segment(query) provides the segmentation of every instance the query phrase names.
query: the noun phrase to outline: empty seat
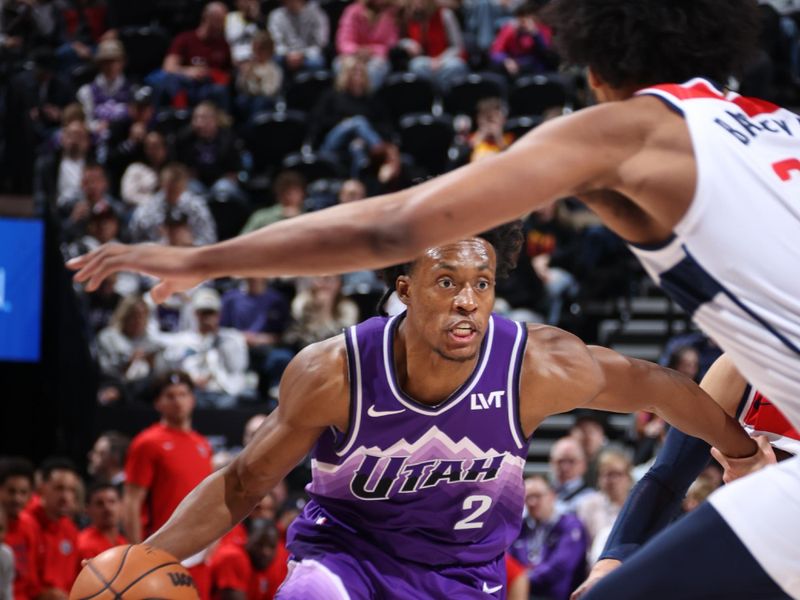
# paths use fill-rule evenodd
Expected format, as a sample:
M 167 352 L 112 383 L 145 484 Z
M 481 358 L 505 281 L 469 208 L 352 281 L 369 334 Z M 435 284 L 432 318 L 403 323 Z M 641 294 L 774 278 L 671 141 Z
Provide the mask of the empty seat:
M 505 131 L 514 134 L 515 141 L 529 131 L 542 123 L 542 118 L 539 116 L 521 116 L 519 117 L 513 117 L 508 119 L 505 126 Z
M 155 130 L 159 132 L 167 138 L 171 138 L 179 132 L 191 122 L 191 109 L 169 109 L 160 110 L 156 116 L 154 126 Z
M 161 67 L 170 43 L 170 39 L 165 31 L 158 27 L 124 27 L 119 30 L 119 39 L 125 48 L 126 56 L 126 72 L 134 79 L 142 79 L 151 72 Z
M 541 115 L 549 108 L 563 107 L 567 101 L 567 93 L 565 85 L 557 79 L 541 75 L 533 75 L 519 78 L 510 93 L 509 100 L 510 115 L 514 116 L 523 115 Z
M 444 107 L 446 112 L 454 115 L 461 114 L 474 115 L 478 102 L 484 98 L 495 97 L 505 98 L 506 94 L 505 84 L 503 78 L 497 74 L 487 73 L 472 73 L 456 82 L 444 98 Z
M 250 207 L 244 202 L 233 200 L 223 201 L 212 199 L 208 202 L 209 209 L 214 219 L 216 225 L 218 238 L 220 241 L 229 239 L 238 235 L 247 221 L 251 213 Z
M 377 93 L 377 99 L 390 113 L 395 123 L 399 122 L 402 116 L 414 113 L 426 113 L 431 112 L 435 98 L 433 87 L 429 81 L 411 73 L 396 73 L 389 76 L 384 84 Z
M 297 110 L 310 111 L 316 104 L 321 95 L 332 86 L 332 77 L 329 71 L 317 71 L 313 72 L 306 72 L 298 74 L 290 85 L 286 93 L 285 97 L 287 108 Z
M 297 111 L 288 111 L 284 112 L 268 112 L 259 114 L 254 117 L 245 136 L 247 147 L 253 157 L 253 171 L 257 173 L 264 170 L 281 165 L 286 156 L 301 149 L 305 139 L 307 128 L 307 119 L 305 113 Z
M 436 175 L 445 171 L 448 163 L 448 151 L 452 143 L 454 133 L 451 118 L 445 115 L 441 116 L 435 116 L 428 114 L 417 114 L 403 117 L 400 123 L 401 151 L 413 157 L 417 165 L 424 168 L 431 175 Z
M 337 179 L 343 176 L 342 170 L 335 157 L 327 156 L 325 154 L 310 152 L 298 152 L 287 155 L 282 164 L 283 168 L 297 171 L 303 175 L 307 182 L 313 182 L 320 179 Z

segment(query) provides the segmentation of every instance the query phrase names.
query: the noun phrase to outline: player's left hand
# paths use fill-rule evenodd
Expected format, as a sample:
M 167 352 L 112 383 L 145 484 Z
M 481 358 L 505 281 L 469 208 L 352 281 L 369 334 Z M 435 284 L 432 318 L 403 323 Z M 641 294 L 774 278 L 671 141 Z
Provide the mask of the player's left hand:
M 725 455 L 716 448 L 711 448 L 711 455 L 724 467 L 723 482 L 728 483 L 762 469 L 771 464 L 775 464 L 777 461 L 775 454 L 766 436 L 757 436 L 753 439 L 757 442 L 758 447 L 756 452 L 751 456 L 743 458 L 732 458 Z

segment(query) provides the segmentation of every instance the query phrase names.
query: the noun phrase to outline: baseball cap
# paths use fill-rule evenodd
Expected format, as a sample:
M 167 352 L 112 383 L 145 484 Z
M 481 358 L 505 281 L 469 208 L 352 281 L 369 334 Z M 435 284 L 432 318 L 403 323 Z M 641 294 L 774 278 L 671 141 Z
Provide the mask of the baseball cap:
M 192 308 L 196 311 L 202 311 L 202 310 L 218 312 L 221 308 L 221 301 L 218 292 L 211 288 L 204 287 L 197 290 L 194 294 L 191 302 Z

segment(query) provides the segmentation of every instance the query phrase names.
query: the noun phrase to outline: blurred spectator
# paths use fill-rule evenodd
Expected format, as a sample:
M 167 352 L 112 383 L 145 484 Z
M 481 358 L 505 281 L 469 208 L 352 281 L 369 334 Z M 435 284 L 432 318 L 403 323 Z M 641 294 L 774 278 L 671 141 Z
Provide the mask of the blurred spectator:
M 133 92 L 129 101 L 125 115 L 110 123 L 108 138 L 104 141 L 98 154 L 103 159 L 112 179 L 113 189 L 118 190 L 121 179 L 126 170 L 132 163 L 144 161 L 146 150 L 145 141 L 154 118 L 155 112 L 152 87 L 143 86 Z
M 150 76 L 149 81 L 158 89 L 158 103 L 171 102 L 180 108 L 190 105 L 194 105 L 203 100 L 212 100 L 219 106 L 228 108 L 228 96 L 227 89 L 232 65 L 229 46 L 225 39 L 225 23 L 228 10 L 223 2 L 210 2 L 204 8 L 199 26 L 195 29 L 178 34 L 174 39 L 164 59 L 162 71 Z
M 192 419 L 195 403 L 192 380 L 185 372 L 169 371 L 160 377 L 153 386 L 154 406 L 160 417 L 160 421 L 139 433 L 131 442 L 126 463 L 126 480 L 123 501 L 123 518 L 124 530 L 131 543 L 139 543 L 163 525 L 184 497 L 211 472 L 211 447 L 207 439 L 192 429 Z M 209 579 L 203 553 L 187 560 L 201 598 L 207 600 Z
M 334 89 L 328 91 L 319 100 L 312 113 L 312 138 L 317 138 L 321 132 L 327 131 L 319 151 L 349 157 L 351 177 L 357 178 L 361 170 L 371 162 L 381 165 L 383 180 L 395 178 L 400 167 L 400 153 L 396 146 L 388 142 L 390 119 L 383 106 L 375 102 L 369 91 L 369 74 L 363 61 L 355 57 L 346 57 L 341 60 Z
M 526 567 L 509 553 L 505 552 L 506 578 L 506 587 L 507 593 L 506 600 L 530 600 L 530 584 Z
M 66 252 L 66 257 L 70 258 L 84 254 L 106 243 L 118 241 L 120 232 L 120 219 L 113 207 L 109 202 L 102 200 L 92 207 L 86 221 L 85 234 L 67 247 Z M 70 238 L 82 232 L 76 227 L 83 224 L 82 220 L 72 229 L 65 232 Z
M 8 526 L 8 521 L 4 507 L 0 502 L 0 600 L 13 600 L 13 589 L 15 573 L 14 560 L 14 555 L 12 549 L 5 543 Z
M 440 92 L 446 93 L 454 82 L 468 73 L 469 69 L 464 59 L 464 42 L 458 18 L 453 10 L 442 6 L 435 0 L 405 0 L 401 10 L 401 21 L 404 38 L 400 40 L 398 48 L 404 52 L 407 63 L 407 70 L 434 83 Z
M 340 19 L 336 36 L 336 46 L 339 57 L 334 64 L 336 70 L 340 70 L 343 58 L 355 56 L 366 62 L 369 75 L 368 81 L 372 90 L 379 89 L 390 69 L 388 58 L 389 51 L 398 43 L 399 34 L 395 13 L 395 8 L 390 0 L 354 0 L 344 11 Z
M 7 61 L 18 60 L 26 56 L 37 47 L 52 47 L 58 42 L 60 19 L 57 3 L 27 0 L 6 0 L 0 6 L 0 52 Z
M 73 202 L 81 193 L 81 188 L 84 166 L 90 159 L 91 141 L 86 124 L 79 120 L 75 120 L 64 126 L 61 137 L 61 147 L 59 151 L 40 156 L 35 167 L 36 173 L 34 184 L 34 192 L 42 207 L 54 205 L 59 208 Z
M 125 119 L 128 114 L 128 104 L 132 98 L 132 89 L 124 74 L 125 60 L 125 52 L 121 42 L 115 39 L 109 39 L 100 43 L 95 54 L 94 59 L 97 64 L 99 72 L 92 82 L 84 85 L 77 91 L 77 98 L 83 107 L 90 130 L 99 134 L 103 137 L 107 137 L 110 123 Z
M 329 19 L 316 2 L 305 0 L 282 0 L 282 6 L 275 9 L 269 14 L 268 28 L 275 45 L 275 52 L 283 68 L 292 73 L 304 70 L 317 70 L 325 67 L 325 51 L 329 43 Z
M 161 181 L 161 189 L 149 200 L 138 206 L 133 213 L 129 226 L 132 242 L 158 241 L 162 238 L 163 230 L 168 214 L 176 210 L 187 216 L 188 224 L 191 229 L 194 242 L 199 246 L 216 242 L 216 227 L 205 200 L 188 190 L 189 174 L 184 165 L 177 163 L 170 163 L 162 169 L 160 177 Z
M 228 13 L 225 20 L 225 37 L 230 49 L 231 57 L 234 65 L 239 66 L 253 59 L 253 49 L 252 42 L 259 31 L 263 31 L 266 26 L 266 19 L 261 10 L 261 3 L 257 0 L 236 0 L 236 10 Z
M 562 437 L 552 447 L 550 453 L 550 466 L 553 477 L 559 510 L 563 512 L 573 512 L 584 497 L 593 494 L 595 490 L 588 485 L 584 479 L 587 467 L 586 457 L 580 444 L 574 437 Z
M 40 488 L 41 502 L 36 506 L 25 509 L 37 522 L 42 532 L 44 570 L 40 573 L 43 593 L 55 593 L 59 596 L 66 598 L 80 569 L 80 561 L 77 550 L 78 530 L 72 519 L 78 512 L 78 495 L 82 485 L 75 465 L 66 458 L 50 458 L 41 465 L 42 481 Z
M 598 493 L 587 497 L 577 506 L 577 515 L 586 528 L 590 547 L 589 561 L 592 565 L 599 558 L 612 527 L 629 493 L 633 483 L 630 460 L 627 454 L 620 449 L 608 448 L 601 453 L 598 463 Z
M 7 520 L 6 544 L 12 549 L 14 555 L 15 571 L 13 590 L 13 600 L 33 600 L 39 594 L 41 587 L 39 573 L 45 567 L 42 563 L 42 533 L 37 521 L 24 510 L 31 498 L 34 484 L 34 466 L 25 458 L 6 458 L 0 464 L 0 503 L 4 508 Z
M 469 145 L 471 150 L 469 160 L 473 162 L 501 152 L 511 145 L 514 140 L 513 134 L 505 132 L 505 126 L 507 115 L 507 108 L 504 102 L 499 98 L 486 98 L 479 101 L 476 108 L 476 130 L 469 138 Z
M 700 366 L 699 361 L 700 361 L 699 352 L 694 347 L 686 345 L 676 348 L 670 356 L 666 366 L 679 372 L 695 382 L 699 381 Z
M 150 335 L 147 328 L 149 308 L 141 296 L 133 295 L 124 299 L 119 305 L 112 318 L 111 324 L 99 333 L 97 340 L 98 348 L 98 360 L 102 374 L 112 388 L 119 386 L 130 386 L 132 394 L 137 395 L 146 386 L 161 361 L 162 345 Z M 108 401 L 116 399 L 112 396 L 105 396 Z
M 500 30 L 491 48 L 490 55 L 493 67 L 502 72 L 512 79 L 525 74 L 538 74 L 555 71 L 558 66 L 558 59 L 552 48 L 552 31 L 540 21 L 537 15 L 539 9 L 535 2 L 528 1 L 515 10 L 515 18 Z
M 682 503 L 682 508 L 684 513 L 688 513 L 694 510 L 707 500 L 708 497 L 714 492 L 716 488 L 710 480 L 699 476 L 690 486 Z
M 281 341 L 281 337 L 288 326 L 291 318 L 288 304 L 283 294 L 271 287 L 264 278 L 247 278 L 241 284 L 227 291 L 222 298 L 221 321 L 222 326 L 236 329 L 242 332 L 251 348 L 267 345 L 273 345 Z
M 17 189 L 30 190 L 33 172 L 32 167 L 38 156 L 39 147 L 61 126 L 62 110 L 73 100 L 73 89 L 69 82 L 56 73 L 54 53 L 46 48 L 38 48 L 29 55 L 33 62 L 33 68 L 25 70 L 13 76 L 5 89 L 6 114 L 13 117 L 6 120 L 5 135 L 8 148 L 13 148 L 14 152 L 7 152 L 10 172 Z
M 276 204 L 256 211 L 251 215 L 242 230 L 241 234 L 245 234 L 261 228 L 284 219 L 294 217 L 301 213 L 305 198 L 305 191 L 306 185 L 305 180 L 299 173 L 292 171 L 285 171 L 276 177 L 273 188 Z
M 64 26 L 62 34 L 66 43 L 59 47 L 57 51 L 61 70 L 69 70 L 76 66 L 91 60 L 93 49 L 107 31 L 107 7 L 106 2 L 99 0 L 66 0 L 61 4 Z
M 120 528 L 122 507 L 120 491 L 114 484 L 100 481 L 91 486 L 87 493 L 87 510 L 91 524 L 80 532 L 77 539 L 77 549 L 80 560 L 87 560 L 115 546 L 127 544 L 127 540 L 120 532 Z
M 574 437 L 579 441 L 587 459 L 587 471 L 584 479 L 590 486 L 595 487 L 597 483 L 598 460 L 602 450 L 607 446 L 608 440 L 606 436 L 607 418 L 608 413 L 589 409 L 579 409 L 574 412 L 575 421 L 569 432 L 570 436 Z
M 512 18 L 514 8 L 520 4 L 522 0 L 464 0 L 461 6 L 461 10 L 464 26 L 464 35 L 471 62 L 478 65 L 483 65 L 489 50 L 501 26 Z
M 699 360 L 697 378 L 701 379 L 714 361 L 721 355 L 722 351 L 716 343 L 701 332 L 697 331 L 674 336 L 668 340 L 659 358 L 659 364 L 666 366 L 677 349 L 687 346 L 691 346 L 697 351 Z
M 353 325 L 358 321 L 359 313 L 357 305 L 351 300 L 344 297 L 341 292 L 342 280 L 340 276 L 336 275 L 300 279 L 298 283 L 299 291 L 292 303 L 292 315 L 294 322 L 285 336 L 287 342 L 298 348 L 302 348 L 308 345 L 340 334 L 342 330 Z
M 536 475 L 525 480 L 525 500 L 527 511 L 519 538 L 511 545 L 510 554 L 528 567 L 531 598 L 546 600 L 568 600 L 571 593 L 585 577 L 587 541 L 585 529 L 577 517 L 558 508 L 555 491 L 545 477 Z
M 120 233 L 120 219 L 124 218 L 125 208 L 123 204 L 108 193 L 108 180 L 103 167 L 95 163 L 86 163 L 82 172 L 80 191 L 71 197 L 63 197 L 59 206 L 59 211 L 62 215 L 62 229 L 67 240 L 77 240 L 88 234 L 94 239 L 83 241 L 90 247 L 96 247 L 101 243 L 114 240 Z M 90 223 L 93 229 L 89 232 Z
M 259 112 L 274 108 L 275 98 L 281 89 L 283 78 L 283 74 L 279 65 L 273 60 L 274 48 L 273 41 L 267 32 L 259 32 L 252 38 L 252 57 L 245 62 L 240 67 L 236 83 L 239 94 L 237 98 L 237 105 L 242 115 L 248 119 Z
M 238 172 L 241 168 L 240 154 L 241 144 L 229 126 L 225 126 L 225 115 L 211 102 L 202 102 L 193 110 L 191 124 L 179 134 L 175 142 L 175 153 L 177 160 L 186 165 L 191 171 L 193 179 L 197 180 L 216 197 L 240 196 L 237 183 Z
M 650 466 L 665 439 L 668 429 L 667 423 L 658 415 L 644 411 L 638 411 L 635 415 L 635 420 L 634 424 L 636 437 L 634 441 L 634 456 L 633 461 L 635 465 L 642 465 L 635 470 L 637 481 L 641 472 L 642 476 Z
M 116 290 L 117 278 L 115 274 L 103 281 L 98 289 L 90 293 L 79 294 L 79 298 L 84 302 L 84 307 L 88 328 L 93 337 L 110 323 L 113 314 L 123 297 L 121 293 Z
M 246 373 L 249 364 L 247 346 L 244 335 L 235 329 L 220 327 L 221 300 L 218 293 L 212 288 L 198 288 L 193 295 L 191 303 L 197 322 L 196 330 L 175 334 L 167 351 L 170 362 L 177 363 L 191 376 L 196 394 L 199 402 L 218 407 L 229 407 L 235 404 L 237 396 L 249 391 Z
M 92 477 L 94 482 L 105 482 L 120 487 L 125 481 L 124 467 L 130 440 L 127 436 L 116 431 L 106 431 L 98 437 L 88 455 L 87 473 Z M 86 501 L 91 502 L 90 495 Z
M 383 283 L 374 270 L 368 270 L 347 273 L 342 276 L 342 293 L 347 296 L 356 295 L 381 294 L 385 287 Z M 366 189 L 363 183 L 357 179 L 348 179 L 342 183 L 338 193 L 337 199 L 340 204 L 362 200 L 366 197 Z
M 143 156 L 141 161 L 130 164 L 124 172 L 121 182 L 121 197 L 128 205 L 139 206 L 151 199 L 159 189 L 159 176 L 161 169 L 165 167 L 169 158 L 168 150 L 165 138 L 161 133 L 154 131 L 146 134 L 143 140 Z M 132 133 L 135 127 L 131 128 Z
M 283 581 L 287 573 L 288 552 L 280 538 L 275 525 L 272 521 L 259 520 L 257 524 L 252 526 L 244 548 L 235 544 L 223 544 L 215 553 L 211 563 L 213 586 L 216 597 L 227 600 L 268 600 L 273 598 L 278 587 Z
M 269 416 L 265 414 L 256 414 L 249 418 L 243 430 L 243 441 L 242 439 L 243 446 L 246 446 L 253 438 L 260 427 Z

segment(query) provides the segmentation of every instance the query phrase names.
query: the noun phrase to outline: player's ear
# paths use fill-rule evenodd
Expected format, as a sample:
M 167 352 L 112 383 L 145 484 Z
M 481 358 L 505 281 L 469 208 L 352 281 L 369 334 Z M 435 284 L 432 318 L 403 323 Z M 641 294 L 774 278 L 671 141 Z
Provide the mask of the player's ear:
M 395 289 L 397 296 L 403 304 L 408 305 L 410 301 L 410 280 L 409 276 L 405 275 L 401 275 L 396 279 Z

